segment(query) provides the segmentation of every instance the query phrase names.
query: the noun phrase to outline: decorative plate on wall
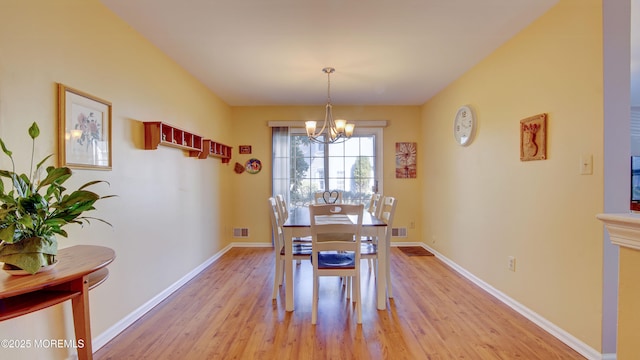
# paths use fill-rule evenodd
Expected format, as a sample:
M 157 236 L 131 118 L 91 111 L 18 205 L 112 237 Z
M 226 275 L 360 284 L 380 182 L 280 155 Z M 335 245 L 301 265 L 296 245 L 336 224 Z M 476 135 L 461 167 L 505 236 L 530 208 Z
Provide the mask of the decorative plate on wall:
M 256 174 L 260 172 L 262 168 L 261 161 L 257 159 L 253 158 L 251 158 L 246 162 L 245 167 L 246 171 L 251 174 Z

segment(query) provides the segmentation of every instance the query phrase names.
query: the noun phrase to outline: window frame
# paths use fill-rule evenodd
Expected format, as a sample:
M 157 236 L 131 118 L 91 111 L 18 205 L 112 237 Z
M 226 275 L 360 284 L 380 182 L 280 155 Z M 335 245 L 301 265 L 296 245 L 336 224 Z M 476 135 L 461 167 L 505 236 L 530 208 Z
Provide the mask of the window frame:
M 384 145 L 383 136 L 383 128 L 379 127 L 355 127 L 354 136 L 374 136 L 374 156 L 375 160 L 373 177 L 375 189 L 374 192 L 379 193 L 383 193 L 383 176 L 384 172 L 383 149 Z M 290 127 L 289 130 L 289 137 L 295 136 L 306 135 L 306 131 L 304 128 Z M 329 156 L 328 145 L 324 145 L 324 169 L 329 169 Z M 329 171 L 324 171 L 323 178 L 323 182 L 328 185 L 329 182 Z

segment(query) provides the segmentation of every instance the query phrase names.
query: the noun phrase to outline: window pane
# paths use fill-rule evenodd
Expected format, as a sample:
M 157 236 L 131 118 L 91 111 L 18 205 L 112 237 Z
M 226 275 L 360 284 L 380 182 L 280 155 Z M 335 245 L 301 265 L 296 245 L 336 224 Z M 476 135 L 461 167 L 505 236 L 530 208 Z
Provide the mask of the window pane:
M 361 156 L 365 156 L 374 157 L 375 155 L 375 149 L 374 138 L 370 136 L 371 137 L 361 137 L 360 140 L 360 154 Z
M 350 139 L 344 143 L 345 147 L 345 154 L 349 156 L 358 155 L 360 154 L 360 137 L 355 137 Z
M 290 192 L 291 206 L 306 206 L 313 202 L 315 191 L 336 190 L 343 191 L 343 200 L 348 203 L 366 203 L 370 198 L 375 181 L 376 163 L 375 135 L 355 135 L 350 139 L 341 143 L 328 145 L 311 142 L 304 133 L 291 133 L 290 138 L 291 150 L 289 155 L 290 167 L 290 178 L 288 179 Z M 287 179 L 276 179 L 274 174 L 274 184 L 278 182 L 287 181 Z M 280 154 L 275 154 L 274 164 L 276 160 Z M 326 170 L 325 165 L 329 166 Z
M 334 144 L 336 143 L 332 144 L 328 145 L 329 156 L 343 156 L 345 152 L 344 147 L 345 149 L 345 143 L 340 143 Z M 352 139 L 351 139 L 346 142 L 352 141 Z

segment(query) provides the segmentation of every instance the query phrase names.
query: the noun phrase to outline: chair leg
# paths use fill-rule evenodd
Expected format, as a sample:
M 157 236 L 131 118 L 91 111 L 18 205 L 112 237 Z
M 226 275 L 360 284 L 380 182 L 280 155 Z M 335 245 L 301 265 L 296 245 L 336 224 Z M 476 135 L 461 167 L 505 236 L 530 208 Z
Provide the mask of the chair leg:
M 378 263 L 377 258 L 375 259 L 371 259 L 371 260 L 373 264 L 373 271 L 374 275 L 377 274 L 378 268 Z
M 279 287 L 282 283 L 283 273 L 283 265 L 281 260 L 277 258 L 275 262 L 276 267 L 275 265 L 274 283 L 272 297 L 273 301 L 277 298 L 277 294 Z
M 346 279 L 346 288 L 345 286 L 346 293 L 346 297 L 347 299 L 351 299 L 352 280 L 352 278 L 351 276 L 347 276 Z
M 354 276 L 352 281 L 356 282 L 355 283 L 355 290 L 354 299 L 356 302 L 357 324 L 362 324 L 362 308 L 361 303 L 362 305 L 361 292 L 360 277 L 361 276 L 358 275 Z
M 389 298 L 393 298 L 392 287 L 391 283 L 390 266 L 387 260 L 386 274 L 387 288 L 388 292 L 388 296 Z
M 357 301 L 357 296 L 355 286 L 356 281 L 359 281 L 360 277 L 357 278 L 353 277 L 351 279 L 351 298 L 354 303 Z
M 312 305 L 312 323 L 314 326 L 317 322 L 318 302 L 319 293 L 318 295 L 319 290 L 318 277 L 314 271 L 313 284 L 313 289 L 312 298 L 313 296 Z

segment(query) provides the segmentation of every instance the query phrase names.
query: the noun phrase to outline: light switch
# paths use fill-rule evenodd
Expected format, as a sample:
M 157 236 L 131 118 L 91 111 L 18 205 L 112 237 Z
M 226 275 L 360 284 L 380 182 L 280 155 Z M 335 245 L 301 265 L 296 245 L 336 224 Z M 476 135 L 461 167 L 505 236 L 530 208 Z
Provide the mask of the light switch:
M 593 164 L 592 155 L 590 154 L 582 154 L 580 157 L 580 174 L 583 175 L 591 175 L 593 172 Z

